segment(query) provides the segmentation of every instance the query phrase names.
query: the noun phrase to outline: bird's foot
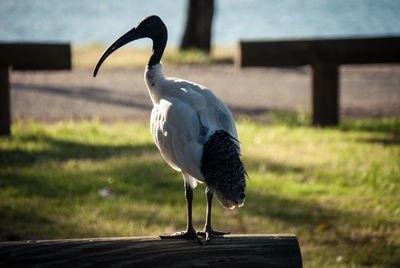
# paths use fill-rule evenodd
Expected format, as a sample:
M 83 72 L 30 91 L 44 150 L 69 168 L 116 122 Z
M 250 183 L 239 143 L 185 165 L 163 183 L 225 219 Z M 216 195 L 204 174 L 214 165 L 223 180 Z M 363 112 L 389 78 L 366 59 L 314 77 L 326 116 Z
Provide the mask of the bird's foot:
M 230 234 L 230 232 L 228 232 L 214 231 L 211 227 L 209 228 L 204 228 L 204 230 L 200 232 L 197 232 L 197 235 L 205 237 L 206 241 L 209 241 L 212 235 L 213 236 L 219 236 L 227 234 Z
M 202 243 L 200 239 L 197 235 L 194 229 L 191 230 L 178 232 L 177 232 L 171 235 L 163 236 L 165 235 L 162 235 L 158 236 L 162 239 L 180 239 L 195 240 L 198 244 L 202 245 Z

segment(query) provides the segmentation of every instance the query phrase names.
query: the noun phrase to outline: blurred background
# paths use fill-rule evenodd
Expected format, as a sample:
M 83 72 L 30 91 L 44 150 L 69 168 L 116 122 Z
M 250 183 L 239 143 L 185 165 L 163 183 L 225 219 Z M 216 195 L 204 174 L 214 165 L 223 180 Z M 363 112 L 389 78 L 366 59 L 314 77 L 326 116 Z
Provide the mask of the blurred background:
M 268 110 L 282 110 L 310 112 L 311 100 L 311 71 L 309 67 L 244 69 L 239 73 L 233 66 L 237 40 L 281 40 L 353 37 L 382 37 L 400 35 L 400 2 L 393 0 L 318 1 L 314 0 L 298 1 L 291 0 L 275 1 L 250 0 L 242 1 L 198 1 L 204 5 L 197 8 L 199 16 L 191 16 L 192 20 L 203 24 L 206 31 L 198 33 L 197 43 L 183 43 L 185 30 L 190 34 L 197 31 L 189 22 L 189 1 L 180 0 L 169 3 L 160 0 L 142 1 L 54 1 L 50 3 L 44 0 L 26 1 L 3 0 L 0 4 L 0 42 L 63 42 L 72 44 L 72 72 L 11 72 L 11 86 L 12 118 L 61 119 L 65 117 L 84 118 L 96 116 L 104 119 L 120 117 L 125 118 L 147 118 L 151 104 L 142 80 L 142 69 L 149 57 L 151 40 L 143 39 L 128 45 L 107 60 L 103 68 L 133 68 L 130 72 L 134 79 L 126 80 L 126 75 L 117 76 L 122 72 L 107 71 L 96 80 L 89 79 L 91 70 L 104 49 L 121 35 L 133 27 L 138 20 L 150 14 L 158 14 L 168 26 L 169 38 L 163 62 L 172 65 L 170 69 L 165 69 L 166 74 L 194 80 L 213 89 L 238 116 L 249 116 L 263 119 Z M 400 116 L 399 65 L 340 65 L 340 116 Z M 81 101 L 94 93 L 88 89 L 102 87 L 103 91 L 97 90 L 96 98 L 92 97 L 90 102 L 85 104 Z M 213 73 L 203 71 L 204 64 L 218 64 Z M 129 105 L 112 105 L 109 110 L 98 108 L 100 104 L 114 104 L 121 101 Z M 56 106 L 51 114 L 42 110 L 51 102 Z M 107 85 L 112 74 L 117 75 L 112 84 Z M 253 88 L 254 95 L 247 94 L 247 88 Z M 207 12 L 211 15 L 200 21 Z M 209 45 L 197 44 L 202 40 Z M 132 100 L 135 96 L 135 104 L 126 100 Z M 181 47 L 190 48 L 182 52 Z M 219 77 L 230 78 L 222 81 Z M 196 33 L 191 38 L 196 39 Z M 111 94 L 109 86 L 113 87 Z M 50 90 L 56 88 L 64 90 Z
M 326 0 L 322 1 L 314 0 L 283 0 L 279 1 L 269 0 L 216 0 L 214 18 L 212 29 L 212 44 L 219 46 L 233 46 L 238 39 L 280 39 L 360 36 L 387 36 L 400 34 L 400 2 L 396 0 L 383 0 L 379 1 L 369 0 Z M 18 1 L 4 0 L 0 2 L 0 41 L 47 41 L 70 42 L 74 45 L 109 44 L 121 33 L 125 32 L 136 24 L 139 19 L 151 14 L 157 14 L 164 20 L 169 30 L 169 46 L 178 46 L 184 31 L 188 1 L 182 0 L 167 2 L 160 0 L 141 1 L 137 0 L 99 1 L 94 0 L 78 1 L 69 1 L 55 0 L 50 2 L 45 0 L 22 0 Z M 144 40 L 134 45 L 144 45 Z
M 85 0 L 0 0 L 0 43 L 12 42 L 71 43 L 72 70 L 41 71 L 9 69 L 12 126 L 11 137 L 0 137 L 0 241 L 95 237 L 138 236 L 168 234 L 185 228 L 183 183 L 181 177 L 162 160 L 149 132 L 149 120 L 152 106 L 143 78 L 143 72 L 151 51 L 151 40 L 139 40 L 116 52 L 106 60 L 96 78 L 92 78 L 92 70 L 104 49 L 144 17 L 153 14 L 159 15 L 168 27 L 169 39 L 163 61 L 163 70 L 166 76 L 173 76 L 204 84 L 226 103 L 236 119 L 243 159 L 249 176 L 245 207 L 227 212 L 215 201 L 213 216 L 214 228 L 235 233 L 295 233 L 299 241 L 305 267 L 400 267 L 400 93 L 400 64 L 343 65 L 339 67 L 340 109 L 340 123 L 336 126 L 318 128 L 310 127 L 312 70 L 309 66 L 274 68 L 251 67 L 240 69 L 234 66 L 237 40 L 260 40 L 400 36 L 400 0 L 206 0 L 202 1 L 122 0 L 107 1 Z M 210 51 L 201 47 L 181 50 L 188 22 L 189 2 L 214 4 L 202 5 L 203 10 L 211 12 Z M 195 229 L 203 228 L 205 213 L 204 185 L 199 185 L 195 192 L 193 214 Z

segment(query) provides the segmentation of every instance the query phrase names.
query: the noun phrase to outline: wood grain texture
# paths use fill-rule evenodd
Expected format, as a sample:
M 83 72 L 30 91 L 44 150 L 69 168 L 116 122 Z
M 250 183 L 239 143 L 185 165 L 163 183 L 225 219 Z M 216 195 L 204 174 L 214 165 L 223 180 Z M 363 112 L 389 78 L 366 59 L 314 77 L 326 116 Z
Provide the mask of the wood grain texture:
M 171 240 L 162 240 L 156 237 L 118 238 L 85 239 L 67 240 L 30 241 L 22 242 L 6 242 L 0 243 L 0 263 L 3 267 L 14 266 L 38 266 L 42 267 L 53 266 L 72 266 L 76 267 L 89 266 L 122 266 L 145 267 L 185 267 L 194 266 L 217 267 L 241 267 L 245 265 L 249 267 L 302 267 L 301 255 L 299 245 L 295 236 L 290 234 L 277 234 L 275 235 L 230 235 L 213 239 L 200 245 L 193 241 Z

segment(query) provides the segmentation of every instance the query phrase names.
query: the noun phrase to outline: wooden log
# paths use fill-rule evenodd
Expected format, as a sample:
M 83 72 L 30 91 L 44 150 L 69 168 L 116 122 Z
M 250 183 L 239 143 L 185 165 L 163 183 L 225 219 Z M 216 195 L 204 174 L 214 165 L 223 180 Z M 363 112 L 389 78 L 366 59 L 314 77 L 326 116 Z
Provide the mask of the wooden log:
M 9 76 L 9 68 L 20 70 L 50 70 L 71 69 L 71 49 L 69 44 L 54 44 L 32 43 L 0 43 L 0 136 L 8 136 L 11 134 L 10 127 L 11 122 Z
M 71 49 L 69 44 L 39 43 L 0 43 L 0 65 L 12 66 L 15 70 L 50 70 L 71 69 Z
M 288 40 L 286 41 L 239 41 L 237 44 L 235 60 L 235 65 L 238 67 L 263 66 L 275 67 L 286 66 L 291 66 L 306 65 L 310 64 L 310 43 L 299 41 L 292 41 Z
M 313 64 L 312 89 L 312 125 L 317 126 L 322 126 L 337 125 L 339 121 L 339 103 L 338 66 L 336 63 L 322 62 L 317 62 Z
M 10 101 L 9 78 L 9 70 L 8 66 L 4 66 L 0 65 L 0 136 L 8 136 L 11 134 L 10 127 L 11 120 L 10 109 Z
M 195 241 L 177 240 L 162 240 L 156 237 L 120 238 L 61 240 L 15 242 L 6 242 L 0 243 L 0 264 L 4 267 L 13 266 L 55 266 L 59 267 L 104 266 L 155 267 L 181 267 L 196 266 L 219 267 L 241 267 L 245 265 L 251 267 L 302 267 L 301 255 L 298 242 L 294 235 L 231 235 L 215 238 L 199 246 Z
M 343 64 L 391 63 L 400 63 L 400 37 L 379 37 L 375 38 L 353 38 L 331 39 L 299 40 L 261 41 L 239 41 L 236 56 L 236 65 L 240 67 L 253 66 L 288 66 L 311 65 L 313 68 L 312 86 L 312 125 L 321 126 L 337 125 L 339 122 L 339 78 L 338 65 Z
M 237 66 L 241 67 L 252 66 L 289 66 L 310 65 L 318 61 L 336 62 L 338 64 L 355 64 L 378 63 L 400 63 L 400 37 L 378 37 L 374 38 L 352 38 L 330 39 L 292 40 L 262 41 L 240 41 L 238 44 L 237 53 L 235 61 Z

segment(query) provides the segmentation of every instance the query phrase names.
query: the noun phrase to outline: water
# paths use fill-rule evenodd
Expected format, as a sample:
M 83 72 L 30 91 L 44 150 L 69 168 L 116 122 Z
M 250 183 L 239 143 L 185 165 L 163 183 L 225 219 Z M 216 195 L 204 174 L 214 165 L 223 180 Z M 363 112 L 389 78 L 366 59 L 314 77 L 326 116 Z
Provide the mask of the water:
M 400 35 L 400 0 L 258 0 L 215 0 L 216 10 L 214 19 L 212 40 L 213 44 L 224 46 L 232 46 L 239 39 L 272 39 L 315 38 L 357 36 L 389 36 Z M 169 31 L 169 45 L 178 46 L 184 29 L 186 16 L 187 0 L 168 1 L 164 0 L 25 0 L 0 0 L 0 41 L 46 41 L 69 42 L 75 45 L 109 44 L 122 34 L 134 26 L 138 20 L 150 14 L 158 14 L 165 22 Z M 141 46 L 148 45 L 150 41 L 140 41 L 135 44 Z

